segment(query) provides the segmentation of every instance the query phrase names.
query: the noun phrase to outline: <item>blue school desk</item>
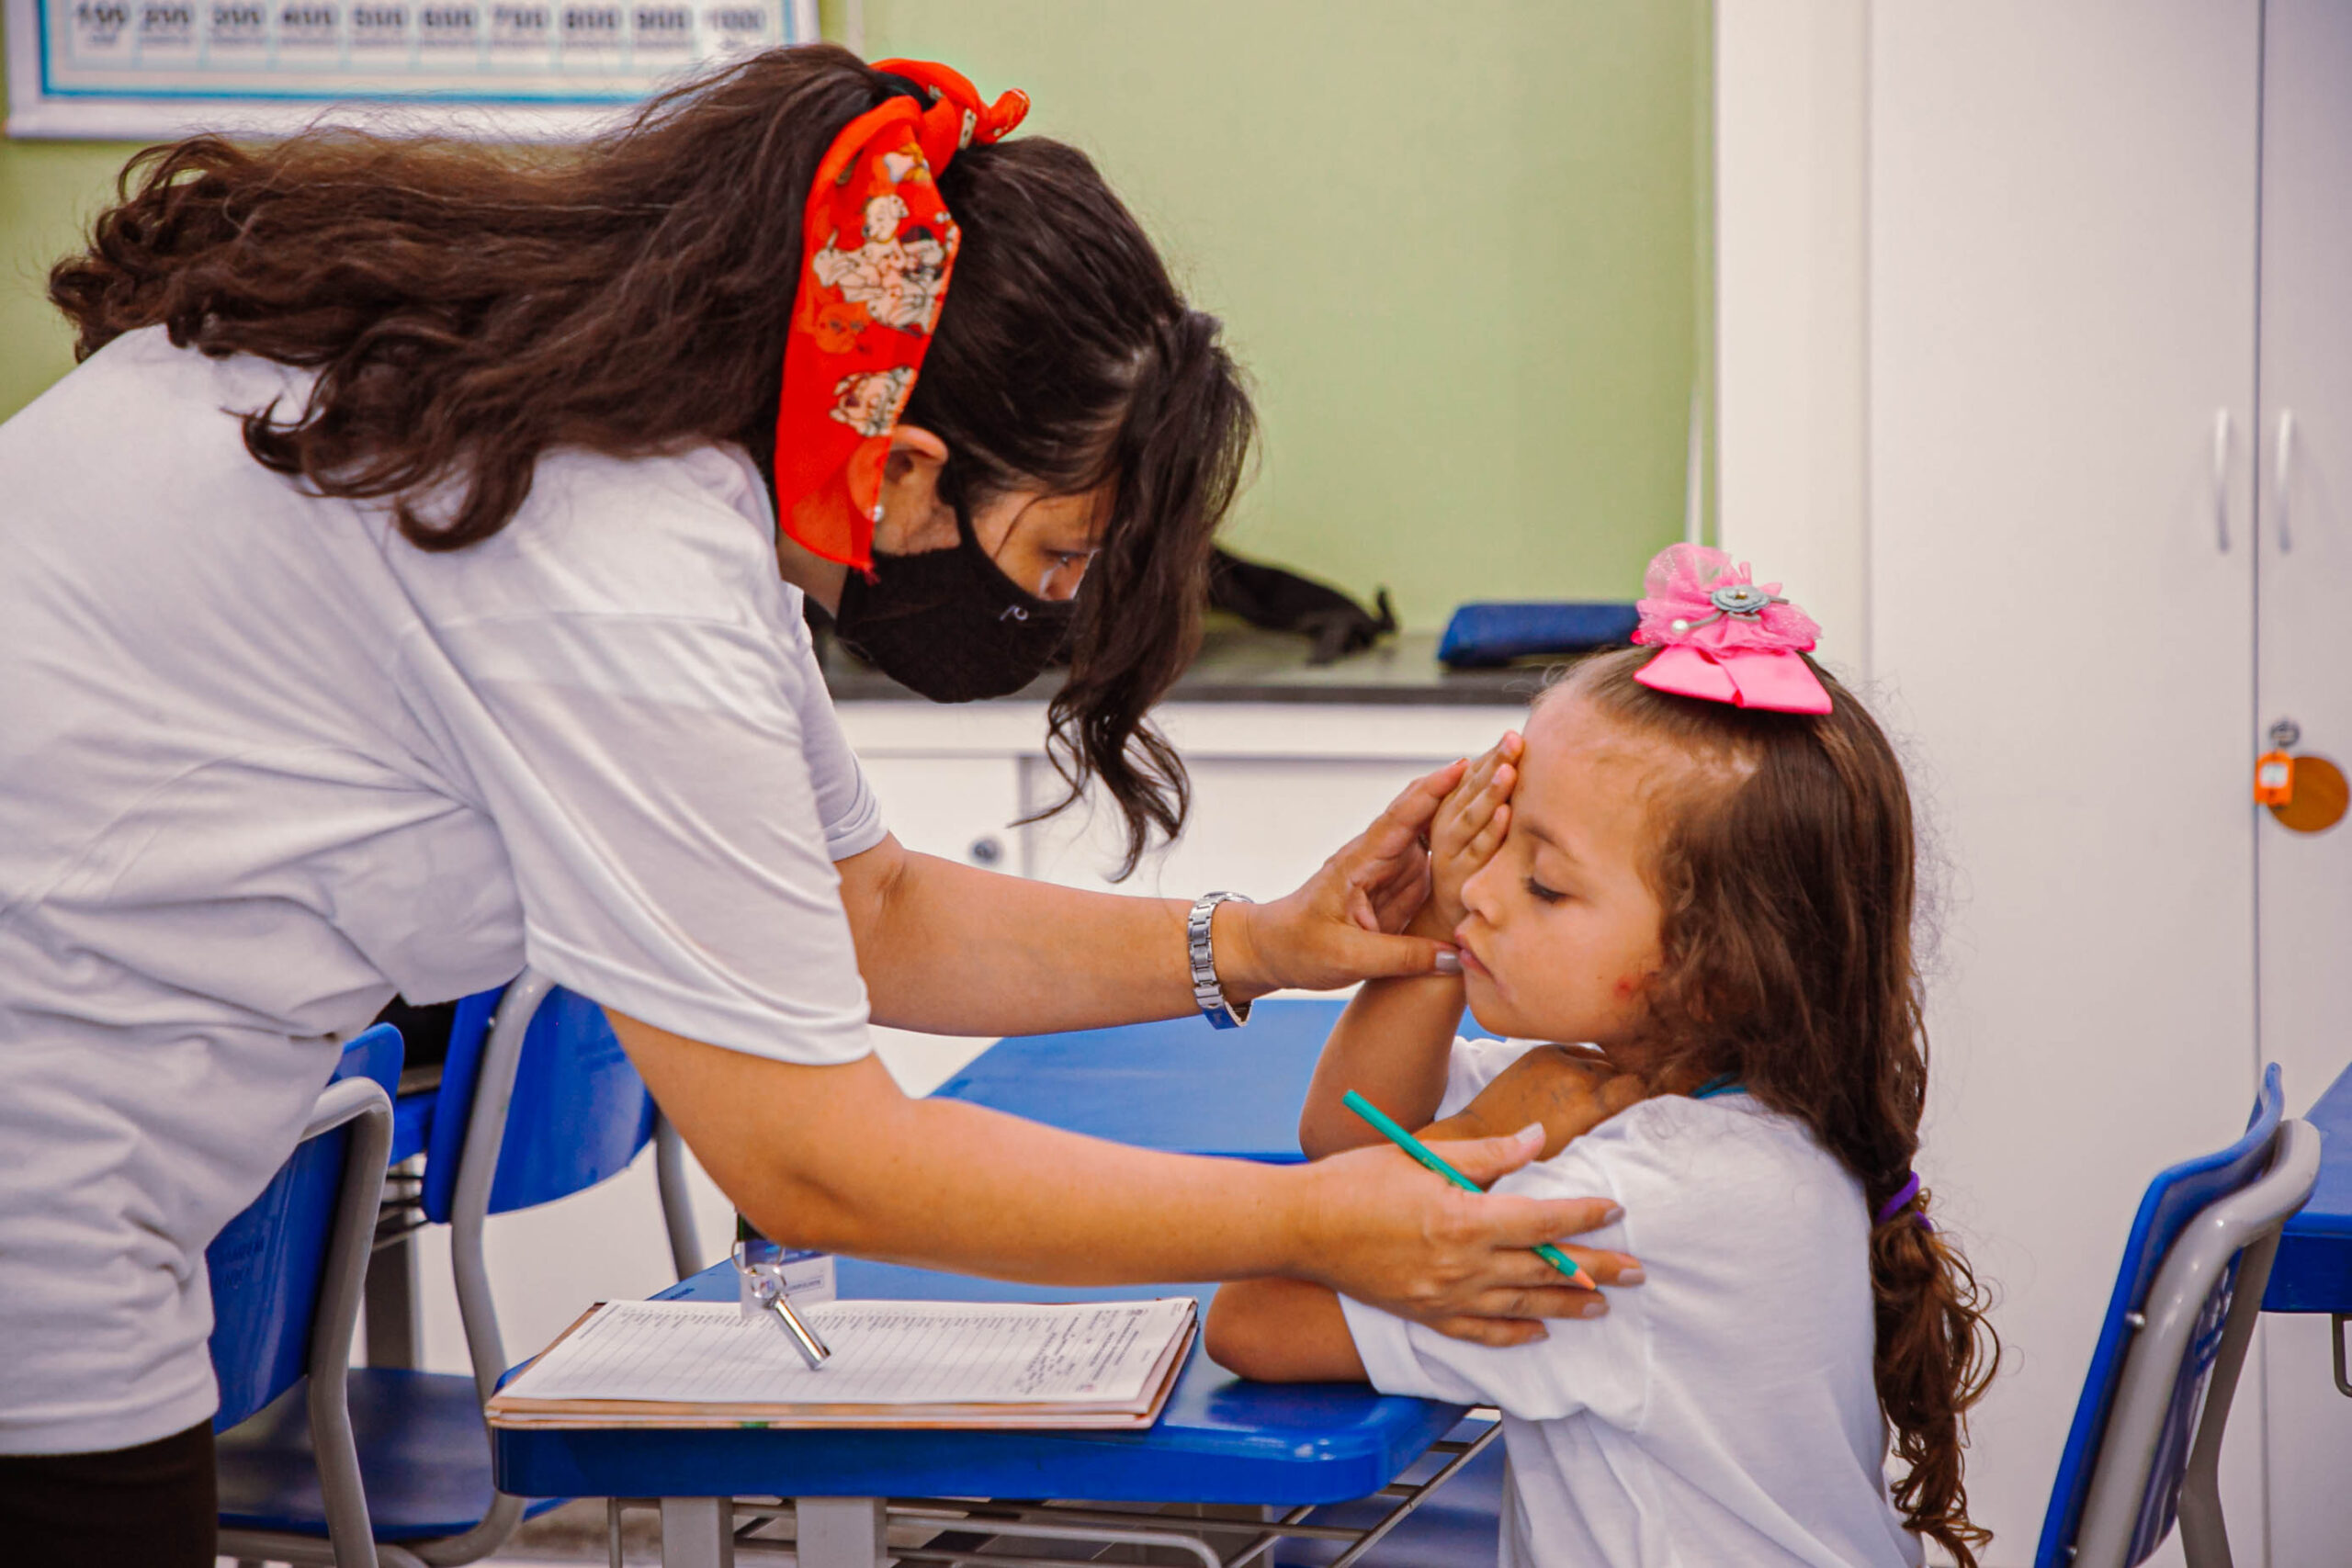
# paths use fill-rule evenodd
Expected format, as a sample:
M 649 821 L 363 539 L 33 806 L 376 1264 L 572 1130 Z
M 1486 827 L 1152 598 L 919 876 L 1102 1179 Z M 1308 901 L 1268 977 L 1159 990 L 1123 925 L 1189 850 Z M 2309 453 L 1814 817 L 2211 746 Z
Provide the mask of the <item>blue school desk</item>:
M 738 1517 L 731 1497 L 846 1501 L 861 1541 L 876 1498 L 1084 1498 L 1101 1502 L 1274 1505 L 1300 1517 L 1308 1506 L 1366 1497 L 1391 1484 L 1438 1444 L 1449 1472 L 1472 1456 L 1441 1441 L 1465 1414 L 1461 1407 L 1377 1394 L 1357 1384 L 1287 1386 L 1244 1382 L 1207 1359 L 1197 1344 L 1159 1421 L 1150 1432 L 729 1431 L 493 1430 L 493 1460 L 502 1490 L 523 1495 L 660 1499 L 665 1564 L 707 1568 L 724 1561 L 720 1532 Z M 1247 1029 L 1217 1032 L 1198 1018 L 1001 1041 L 936 1092 L 1080 1133 L 1158 1150 L 1299 1163 L 1295 1120 L 1318 1054 L 1344 1003 L 1334 999 L 1261 1000 Z M 840 1261 L 841 1294 L 850 1298 L 1047 1301 L 1145 1297 L 1182 1291 L 1206 1302 L 1210 1285 L 1061 1289 L 997 1282 L 845 1258 Z M 831 1557 L 804 1502 L 799 1510 L 802 1568 L 872 1568 L 872 1556 L 855 1540 Z M 734 1299 L 734 1269 L 721 1263 L 657 1299 Z M 1183 1523 L 1145 1514 L 1137 1525 Z
M 2326 1313 L 2334 1314 L 2334 1372 L 2338 1390 L 2352 1397 L 2352 1377 L 2347 1376 L 2345 1329 L 2352 1315 L 2352 1067 L 2348 1067 L 2313 1103 L 2305 1119 L 2319 1131 L 2323 1151 L 2318 1183 L 2302 1211 L 2286 1222 L 2262 1304 L 2267 1312 Z
M 664 1568 L 714 1568 L 729 1557 L 720 1535 L 736 1522 L 731 1498 L 782 1498 L 800 1502 L 801 1568 L 873 1568 L 871 1536 L 832 1553 L 809 1528 L 820 1510 L 860 1514 L 870 1531 L 874 1500 L 890 1498 L 1084 1498 L 1104 1502 L 1314 1505 L 1362 1498 L 1390 1483 L 1464 1417 L 1463 1407 L 1378 1394 L 1358 1384 L 1277 1385 L 1244 1382 L 1206 1359 L 1197 1342 L 1157 1426 L 1146 1432 L 493 1429 L 490 1436 L 498 1486 L 516 1495 L 661 1499 Z M 1136 1298 L 1182 1292 L 1206 1301 L 1209 1285 L 1052 1290 L 842 1258 L 840 1293 L 852 1298 L 1040 1301 Z M 655 1299 L 734 1300 L 737 1287 L 731 1264 L 718 1264 Z M 1137 1526 L 1182 1524 L 1144 1514 Z

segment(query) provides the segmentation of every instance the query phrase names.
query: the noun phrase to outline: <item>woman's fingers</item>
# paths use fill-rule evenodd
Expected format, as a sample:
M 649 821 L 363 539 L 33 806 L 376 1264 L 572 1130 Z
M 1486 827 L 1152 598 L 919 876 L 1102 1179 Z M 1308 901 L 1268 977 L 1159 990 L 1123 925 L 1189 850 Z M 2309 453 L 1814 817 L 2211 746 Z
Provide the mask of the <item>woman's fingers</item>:
M 1577 1264 L 1581 1275 L 1602 1286 L 1623 1287 L 1635 1286 L 1645 1282 L 1645 1270 L 1637 1258 L 1621 1252 L 1589 1248 L 1566 1243 L 1558 1243 L 1558 1249 Z
M 1563 1275 L 1545 1257 L 1531 1249 L 1499 1248 L 1488 1272 L 1487 1294 L 1478 1298 L 1472 1309 L 1487 1315 L 1526 1315 L 1504 1303 L 1503 1294 L 1558 1291 L 1587 1296 L 1603 1287 L 1636 1287 L 1645 1281 L 1644 1266 L 1631 1255 L 1606 1249 L 1589 1248 L 1563 1240 L 1551 1244 L 1577 1266 L 1574 1275 Z M 1576 1315 L 1577 1308 L 1565 1307 L 1543 1315 Z
M 1441 964 L 1441 956 L 1457 952 L 1450 945 L 1424 937 L 1372 931 L 1341 930 L 1340 942 L 1328 963 L 1331 973 L 1351 977 L 1332 984 L 1344 984 L 1355 979 L 1411 977 L 1459 971 Z
M 1396 874 L 1399 866 L 1425 863 L 1425 836 L 1438 810 L 1468 764 L 1458 761 L 1414 781 L 1389 804 L 1363 834 L 1340 849 L 1329 863 L 1338 868 L 1350 886 L 1371 886 Z
M 1428 1325 L 1451 1337 L 1492 1348 L 1508 1348 L 1539 1341 L 1549 1336 L 1542 1323 L 1523 1320 L 1456 1314 L 1425 1320 Z
M 1334 852 L 1306 883 L 1282 898 L 1248 908 L 1249 948 L 1256 962 L 1236 973 L 1239 987 L 1255 994 L 1285 987 L 1327 990 L 1371 977 L 1433 973 L 1437 945 L 1385 936 L 1408 924 L 1427 898 L 1431 875 L 1423 837 L 1440 804 L 1459 782 L 1467 762 L 1456 761 L 1412 782 L 1363 832 Z
M 1588 1284 L 1580 1288 L 1565 1281 L 1548 1264 L 1532 1253 L 1526 1256 L 1543 1274 L 1521 1282 L 1493 1286 L 1474 1296 L 1464 1312 L 1422 1321 L 1448 1336 L 1481 1344 L 1502 1346 L 1527 1343 L 1546 1337 L 1542 1319 L 1589 1321 L 1606 1316 L 1611 1308 L 1606 1294 Z M 1562 1249 L 1578 1262 L 1580 1275 L 1611 1288 L 1640 1285 L 1644 1271 L 1634 1260 L 1623 1255 L 1563 1246 Z
M 1402 853 L 1408 847 L 1417 847 L 1422 834 L 1470 764 L 1465 761 L 1457 761 L 1416 780 L 1398 795 L 1374 822 L 1359 841 L 1374 858 L 1389 858 Z
M 1539 1123 L 1524 1126 L 1513 1134 L 1468 1140 L 1450 1141 L 1431 1145 L 1433 1151 L 1483 1190 L 1500 1178 L 1533 1160 L 1544 1146 L 1544 1129 Z M 1576 1210 L 1575 1217 L 1580 1222 L 1556 1233 L 1533 1235 L 1521 1246 L 1555 1239 L 1555 1235 L 1574 1234 L 1609 1223 L 1600 1210 L 1614 1206 L 1594 1200 L 1600 1206 L 1590 1211 Z
M 1428 897 L 1431 880 L 1426 856 L 1412 858 L 1385 880 L 1367 890 L 1376 923 L 1369 929 L 1393 932 L 1403 930 Z

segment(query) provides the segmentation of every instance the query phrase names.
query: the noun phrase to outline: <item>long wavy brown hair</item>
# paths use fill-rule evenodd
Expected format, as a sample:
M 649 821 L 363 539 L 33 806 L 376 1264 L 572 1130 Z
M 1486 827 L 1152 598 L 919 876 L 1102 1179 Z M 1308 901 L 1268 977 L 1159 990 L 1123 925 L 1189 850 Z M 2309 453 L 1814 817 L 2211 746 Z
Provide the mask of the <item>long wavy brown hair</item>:
M 50 297 L 76 323 L 78 356 L 149 325 L 209 355 L 251 354 L 317 373 L 302 406 L 243 411 L 245 445 L 259 462 L 325 496 L 391 499 L 404 536 L 424 550 L 459 550 L 500 531 L 528 495 L 539 457 L 562 446 L 638 457 L 729 439 L 763 457 L 772 438 L 809 179 L 841 126 L 891 96 L 922 91 L 835 47 L 766 51 L 656 98 L 624 129 L 579 147 L 526 152 L 440 139 L 322 130 L 256 148 L 204 136 L 143 151 L 124 170 L 118 202 L 96 220 L 86 249 L 51 270 Z M 1066 683 L 1051 704 L 1048 750 L 1075 801 L 1098 779 L 1122 814 L 1130 871 L 1154 832 L 1173 837 L 1188 806 L 1183 766 L 1146 716 L 1195 651 L 1212 534 L 1236 494 L 1255 427 L 1251 407 L 1213 319 L 1188 308 L 1142 229 L 1080 152 L 1040 137 L 959 152 L 939 181 L 965 237 L 948 299 L 904 419 L 937 433 L 951 451 L 942 491 L 967 505 L 1016 487 L 1071 495 L 1113 486 L 1112 516 L 1078 601 Z
M 1862 704 L 1816 664 L 1833 709 L 1821 716 L 1747 709 L 1656 692 L 1634 679 L 1654 650 L 1639 648 L 1595 655 L 1570 668 L 1544 699 L 1573 691 L 1634 732 L 1657 739 L 1695 765 L 1657 797 L 1660 848 L 1650 872 L 1663 910 L 1661 969 L 1649 984 L 1646 1076 L 1657 1083 L 1692 1084 L 1727 1074 L 1767 1107 L 1803 1122 L 1859 1181 L 1874 1217 L 1902 1190 L 1917 1150 L 1929 1055 L 1914 945 L 1917 837 L 1908 789 L 1893 745 Z M 1905 1471 L 1892 1495 L 1908 1527 L 1972 1568 L 1991 1535 L 1968 1518 L 1963 1476 L 1966 1413 L 1981 1398 L 1999 1362 L 1999 1342 L 1986 1316 L 1990 1298 L 1949 1231 L 1924 1224 L 1932 1197 L 1927 1189 L 1871 1230 L 1870 1263 L 1876 1311 L 1875 1387 Z

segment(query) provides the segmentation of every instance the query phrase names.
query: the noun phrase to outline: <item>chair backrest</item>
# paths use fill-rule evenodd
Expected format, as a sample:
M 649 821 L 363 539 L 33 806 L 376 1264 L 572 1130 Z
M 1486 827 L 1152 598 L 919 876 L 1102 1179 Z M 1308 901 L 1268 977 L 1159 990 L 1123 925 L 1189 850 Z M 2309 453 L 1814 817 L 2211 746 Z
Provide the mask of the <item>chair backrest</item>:
M 2178 1243 L 2194 1224 L 2266 1177 L 2279 1143 L 2283 1110 L 2279 1068 L 2267 1066 L 2245 1135 L 2222 1150 L 2173 1166 L 2150 1182 L 2134 1218 L 2056 1476 L 2035 1561 L 2037 1568 L 2064 1568 L 2072 1562 L 2135 1342 L 2148 1325 L 2151 1297 Z M 2136 1505 L 2136 1521 L 2121 1561 L 2135 1563 L 2153 1551 L 2171 1529 L 2195 1428 L 2235 1295 L 2241 1242 L 2216 1255 L 2205 1274 L 2173 1275 L 2197 1281 L 2177 1364 L 2147 1370 L 2162 1377 L 2163 1420 Z M 2307 1193 L 2308 1183 L 2285 1209 L 2290 1213 Z M 2284 1215 L 2271 1217 L 2271 1235 Z
M 582 1190 L 625 1170 L 652 1135 L 656 1106 L 597 1005 L 562 988 L 548 988 L 531 1017 L 517 1064 L 487 1212 L 494 1213 L 531 1207 Z M 428 1145 L 423 1198 L 425 1215 L 434 1224 L 449 1224 L 469 1128 L 493 1019 L 512 987 L 468 997 L 458 1005 Z
M 249 1417 L 294 1384 L 305 1373 L 345 1175 L 348 1128 L 339 1125 L 301 1143 L 255 1201 L 227 1224 L 208 1249 L 206 1256 L 215 1322 L 209 1345 L 221 1396 L 213 1429 L 223 1431 Z M 389 1101 L 401 1069 L 403 1042 L 391 1025 L 380 1025 L 364 1032 L 347 1045 L 329 1084 L 364 1077 L 382 1087 Z

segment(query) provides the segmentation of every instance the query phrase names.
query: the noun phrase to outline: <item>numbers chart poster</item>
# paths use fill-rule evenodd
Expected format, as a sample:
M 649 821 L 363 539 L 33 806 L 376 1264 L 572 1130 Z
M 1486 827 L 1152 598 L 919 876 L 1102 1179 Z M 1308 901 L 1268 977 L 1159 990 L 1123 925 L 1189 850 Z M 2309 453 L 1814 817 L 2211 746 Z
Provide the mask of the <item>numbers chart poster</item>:
M 158 139 L 207 130 L 252 134 L 284 133 L 323 119 L 356 119 L 506 138 L 561 137 L 594 130 L 675 77 L 740 52 L 818 39 L 815 0 L 0 0 L 6 8 L 11 136 Z

